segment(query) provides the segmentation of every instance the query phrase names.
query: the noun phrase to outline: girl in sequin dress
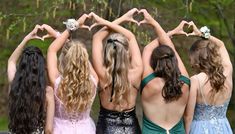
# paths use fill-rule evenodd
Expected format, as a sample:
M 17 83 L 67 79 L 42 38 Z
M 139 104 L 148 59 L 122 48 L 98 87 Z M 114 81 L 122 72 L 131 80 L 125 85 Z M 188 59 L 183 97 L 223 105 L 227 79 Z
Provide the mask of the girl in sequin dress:
M 124 15 L 118 19 L 111 23 L 101 18 L 93 13 L 91 13 L 94 18 L 98 24 L 104 25 L 114 31 L 119 33 L 114 33 L 108 36 L 109 31 L 106 27 L 97 32 L 93 37 L 92 50 L 92 56 L 94 67 L 97 73 L 100 80 L 99 84 L 100 88 L 99 92 L 100 102 L 100 111 L 97 126 L 97 134 L 140 134 L 140 127 L 135 113 L 135 109 L 136 99 L 143 69 L 140 51 L 135 37 L 131 32 L 120 26 L 116 24 L 126 21 L 134 21 L 132 18 L 133 14 L 138 11 L 136 9 L 132 9 Z M 107 39 L 103 45 L 103 41 L 107 36 Z

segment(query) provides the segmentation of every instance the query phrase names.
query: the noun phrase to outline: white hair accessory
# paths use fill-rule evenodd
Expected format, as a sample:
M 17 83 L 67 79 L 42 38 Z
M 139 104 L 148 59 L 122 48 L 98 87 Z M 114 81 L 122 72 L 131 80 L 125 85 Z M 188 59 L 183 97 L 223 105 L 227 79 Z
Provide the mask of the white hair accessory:
M 202 33 L 202 37 L 206 39 L 208 39 L 210 36 L 210 29 L 206 26 L 204 26 L 200 28 L 200 32 Z
M 76 31 L 74 30 L 78 29 L 79 24 L 78 21 L 77 21 L 74 19 L 69 19 L 65 22 L 62 23 L 65 24 L 67 29 L 71 31 Z

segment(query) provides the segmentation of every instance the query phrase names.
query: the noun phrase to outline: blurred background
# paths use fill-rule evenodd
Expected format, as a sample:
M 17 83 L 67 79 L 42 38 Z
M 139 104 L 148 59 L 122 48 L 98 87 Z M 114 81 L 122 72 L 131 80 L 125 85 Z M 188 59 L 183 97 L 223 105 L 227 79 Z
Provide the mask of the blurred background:
M 6 71 L 8 58 L 17 46 L 28 33 L 33 29 L 36 24 L 48 24 L 57 30 L 62 32 L 66 27 L 61 23 L 69 18 L 79 18 L 84 13 L 94 12 L 98 15 L 110 21 L 111 21 L 127 12 L 130 9 L 135 7 L 139 9 L 143 8 L 147 9 L 150 13 L 161 25 L 167 32 L 175 27 L 183 20 L 189 21 L 193 20 L 198 27 L 206 25 L 211 29 L 211 34 L 223 40 L 229 52 L 231 60 L 234 66 L 235 56 L 235 1 L 233 0 L 153 0 L 75 0 L 0 0 L 0 77 L 0 131 L 7 131 L 8 120 L 7 116 L 8 90 L 7 74 Z M 145 25 L 139 27 L 135 24 L 127 23 L 122 25 L 131 30 L 136 35 L 141 51 L 143 50 L 143 47 L 156 37 L 152 27 Z M 188 50 L 191 44 L 197 39 L 196 37 L 174 36 L 172 39 L 191 76 L 194 74 L 189 64 L 188 54 Z M 73 34 L 73 38 L 79 39 L 86 44 L 89 54 L 91 51 L 91 43 L 92 35 L 100 28 L 97 28 L 91 31 L 80 29 L 75 33 Z M 235 132 L 235 97 L 234 92 L 230 103 L 227 115 L 233 130 Z M 48 39 L 44 41 L 32 40 L 27 44 L 37 46 L 43 50 L 45 57 L 48 46 L 52 41 L 52 39 Z M 92 109 L 92 117 L 96 122 L 99 111 L 99 106 L 98 95 Z M 141 123 L 142 114 L 141 105 L 138 97 L 137 104 L 137 114 Z M 143 15 L 133 17 L 138 20 L 143 19 Z M 47 34 L 42 31 L 38 34 L 40 35 Z M 90 25 L 93 22 L 85 22 Z M 233 80 L 235 78 L 233 72 Z

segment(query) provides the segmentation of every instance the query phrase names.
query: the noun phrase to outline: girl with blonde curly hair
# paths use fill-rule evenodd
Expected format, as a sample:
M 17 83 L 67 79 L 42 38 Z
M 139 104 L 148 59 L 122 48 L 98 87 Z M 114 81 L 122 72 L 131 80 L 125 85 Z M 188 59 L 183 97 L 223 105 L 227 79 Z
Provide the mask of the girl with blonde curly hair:
M 93 121 L 90 117 L 90 113 L 91 107 L 95 97 L 96 91 L 96 86 L 98 79 L 89 61 L 89 57 L 87 51 L 81 42 L 73 40 L 67 41 L 67 40 L 71 32 L 67 25 L 67 30 L 64 31 L 59 38 L 58 38 L 52 43 L 48 49 L 47 57 L 49 78 L 52 85 L 54 86 L 55 106 L 54 128 L 53 133 L 58 134 L 82 134 L 86 133 L 93 134 L 95 133 L 95 125 Z M 84 14 L 77 20 L 79 23 L 79 28 L 84 27 L 83 23 L 89 15 Z M 61 53 L 59 57 L 59 62 L 57 65 L 57 53 L 62 47 Z

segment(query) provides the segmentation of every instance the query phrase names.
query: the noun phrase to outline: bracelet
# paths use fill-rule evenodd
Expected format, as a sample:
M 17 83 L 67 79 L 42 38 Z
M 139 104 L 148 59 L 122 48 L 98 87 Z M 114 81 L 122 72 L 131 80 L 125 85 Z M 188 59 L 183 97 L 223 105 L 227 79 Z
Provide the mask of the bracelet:
M 57 38 L 62 34 L 60 32 L 56 32 L 56 38 Z
M 210 29 L 206 26 L 204 26 L 200 28 L 200 32 L 203 34 L 200 36 L 206 39 L 209 39 L 210 35 Z
M 65 22 L 62 23 L 65 24 L 67 29 L 70 31 L 76 31 L 74 30 L 78 29 L 79 24 L 78 21 L 77 21 L 74 19 L 69 19 Z

